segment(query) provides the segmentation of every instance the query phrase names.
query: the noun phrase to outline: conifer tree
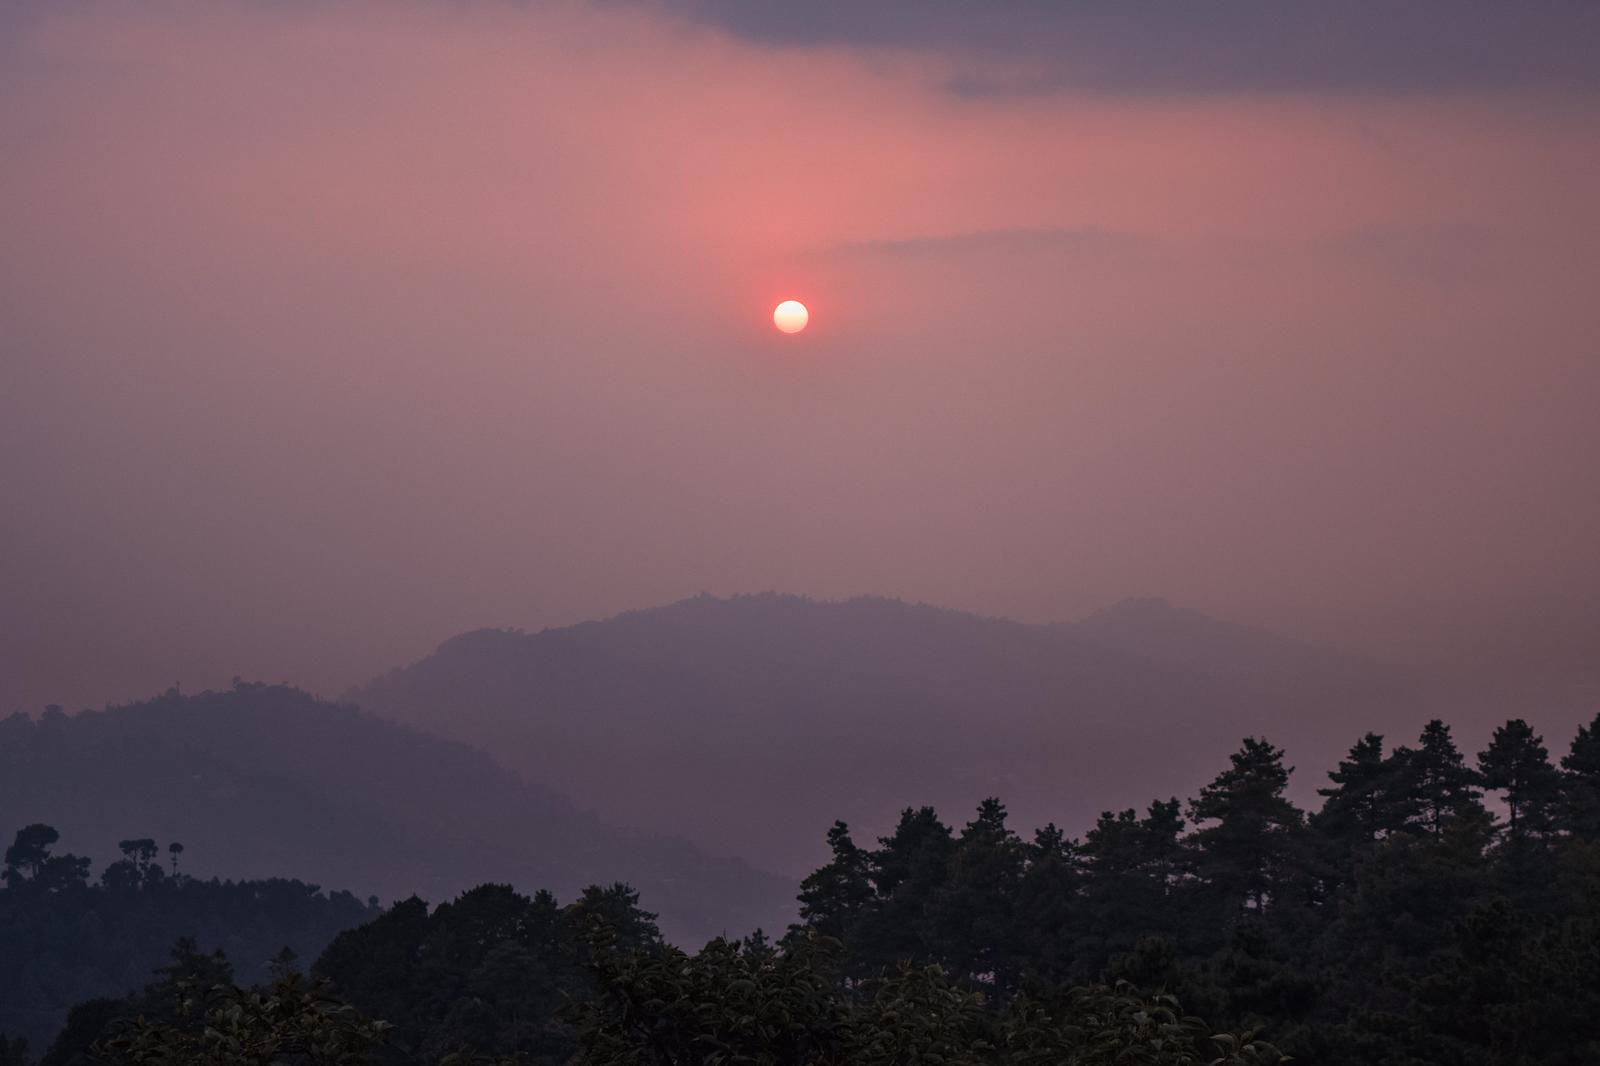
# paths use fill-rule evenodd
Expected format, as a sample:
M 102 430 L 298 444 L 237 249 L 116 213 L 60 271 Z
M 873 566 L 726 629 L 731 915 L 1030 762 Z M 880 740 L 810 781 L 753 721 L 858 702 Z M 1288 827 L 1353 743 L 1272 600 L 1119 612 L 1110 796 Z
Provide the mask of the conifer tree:
M 1486 786 L 1503 792 L 1507 811 L 1506 837 L 1513 848 L 1546 836 L 1553 830 L 1561 796 L 1561 777 L 1550 763 L 1542 740 L 1523 719 L 1512 719 L 1496 730 L 1489 746 L 1478 758 L 1481 779 Z
M 1334 844 L 1347 847 L 1372 844 L 1400 830 L 1417 815 L 1415 798 L 1404 794 L 1394 758 L 1383 755 L 1383 736 L 1369 732 L 1351 748 L 1347 757 L 1328 776 L 1335 786 L 1317 790 L 1326 802 L 1315 818 L 1318 830 Z
M 967 975 L 982 975 L 1002 988 L 1010 987 L 1017 972 L 1014 913 L 1028 853 L 1022 840 L 1008 827 L 1006 807 L 995 797 L 982 801 L 973 820 L 964 827 L 953 853 L 948 881 L 938 896 L 937 910 L 940 926 L 945 932 L 938 949 L 956 973 Z
M 1036 831 L 1027 849 L 1027 865 L 1018 888 L 1016 924 L 1024 944 L 1025 966 L 1044 973 L 1064 973 L 1073 961 L 1073 944 L 1080 919 L 1079 915 L 1084 874 L 1080 845 L 1052 823 Z
M 1591 841 L 1600 840 L 1600 714 L 1587 726 L 1580 726 L 1567 754 L 1562 759 L 1562 800 L 1560 810 L 1560 826 L 1576 838 Z
M 1297 851 L 1305 817 L 1283 794 L 1293 769 L 1282 766 L 1283 752 L 1263 739 L 1247 737 L 1239 750 L 1230 757 L 1230 765 L 1190 803 L 1190 817 L 1197 823 L 1205 823 L 1192 838 L 1198 849 L 1199 873 L 1230 903 L 1259 914 L 1271 903 Z
M 1421 831 L 1437 835 L 1443 833 L 1453 819 L 1468 817 L 1476 818 L 1483 814 L 1476 774 L 1465 762 L 1451 736 L 1450 727 L 1435 718 L 1425 726 L 1416 749 L 1402 748 L 1396 751 L 1394 761 L 1399 780 L 1400 798 L 1415 807 L 1409 823 Z
M 875 895 L 870 876 L 871 855 L 853 842 L 846 822 L 836 821 L 826 835 L 832 855 L 831 861 L 802 880 L 799 898 L 802 925 L 830 938 L 845 939 L 874 900 Z
M 935 900 L 946 882 L 955 845 L 950 829 L 939 819 L 933 807 L 905 808 L 893 834 L 880 840 L 880 847 L 871 855 L 871 876 L 879 902 L 858 940 L 862 959 L 875 968 L 891 967 L 906 959 L 938 959 L 941 936 L 934 917 Z

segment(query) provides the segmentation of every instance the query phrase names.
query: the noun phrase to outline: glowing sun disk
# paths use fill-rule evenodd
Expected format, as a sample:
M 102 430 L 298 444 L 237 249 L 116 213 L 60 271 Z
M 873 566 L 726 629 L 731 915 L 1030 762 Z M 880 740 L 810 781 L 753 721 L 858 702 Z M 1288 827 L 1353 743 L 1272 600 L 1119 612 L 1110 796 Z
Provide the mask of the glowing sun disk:
M 773 321 L 777 328 L 784 333 L 791 334 L 797 333 L 806 328 L 809 320 L 809 313 L 805 305 L 796 300 L 786 300 L 777 305 L 773 313 Z

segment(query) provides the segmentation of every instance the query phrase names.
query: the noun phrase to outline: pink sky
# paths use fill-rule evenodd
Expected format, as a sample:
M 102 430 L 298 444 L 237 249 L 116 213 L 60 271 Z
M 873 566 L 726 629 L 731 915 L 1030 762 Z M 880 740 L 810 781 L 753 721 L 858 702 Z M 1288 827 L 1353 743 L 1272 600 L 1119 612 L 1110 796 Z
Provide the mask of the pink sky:
M 1119 88 L 961 95 L 948 89 L 961 61 L 938 49 L 756 43 L 648 6 L 305 4 L 49 7 L 7 26 L 0 71 L 0 708 L 90 704 L 254 676 L 334 693 L 477 625 L 560 625 L 702 592 L 880 593 L 1024 619 L 1068 618 L 1128 595 L 1156 594 L 1225 616 L 1292 627 L 1305 617 L 1600 594 L 1599 101 L 1588 86 Z M 812 328 L 792 339 L 771 329 L 771 306 L 792 295 L 811 306 Z

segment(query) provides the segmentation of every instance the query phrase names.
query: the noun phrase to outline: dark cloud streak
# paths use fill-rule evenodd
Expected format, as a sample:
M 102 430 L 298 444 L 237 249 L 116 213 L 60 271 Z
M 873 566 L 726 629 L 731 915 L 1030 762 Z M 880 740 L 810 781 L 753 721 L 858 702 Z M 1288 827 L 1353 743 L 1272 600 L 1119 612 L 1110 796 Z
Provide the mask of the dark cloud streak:
M 1595 89 L 1600 83 L 1600 5 L 1545 2 L 1503 4 L 1450 0 L 1293 5 L 1260 0 L 1200 4 L 1047 2 L 964 3 L 951 0 L 888 0 L 876 3 L 835 0 L 799 5 L 777 0 L 646 0 L 649 4 L 759 43 L 780 46 L 890 47 L 959 54 L 974 64 L 945 83 L 956 95 L 984 96 L 1071 89 L 1131 92 L 1271 90 L 1408 91 L 1550 85 Z

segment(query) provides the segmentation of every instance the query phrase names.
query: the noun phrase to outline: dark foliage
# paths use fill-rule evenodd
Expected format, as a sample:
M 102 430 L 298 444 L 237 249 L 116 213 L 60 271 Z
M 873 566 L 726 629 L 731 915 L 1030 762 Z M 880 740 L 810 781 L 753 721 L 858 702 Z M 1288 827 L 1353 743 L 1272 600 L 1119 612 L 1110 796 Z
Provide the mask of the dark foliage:
M 338 933 L 373 917 L 378 910 L 344 892 L 322 893 L 317 886 L 292 880 L 204 881 L 167 871 L 155 860 L 157 849 L 153 839 L 124 840 L 123 858 L 105 868 L 98 885 L 89 882 L 90 859 L 53 851 L 60 834 L 45 824 L 22 827 L 6 854 L 0 897 L 0 1029 L 41 1049 L 60 1030 L 72 1005 L 99 997 L 120 996 L 140 986 L 180 936 L 220 948 L 239 961 L 247 980 L 265 978 L 270 958 L 284 947 L 312 958 Z
M 630 888 L 591 888 L 565 907 L 547 892 L 524 897 L 505 885 L 483 885 L 434 910 L 414 898 L 336 938 L 302 982 L 280 958 L 271 986 L 237 989 L 224 961 L 183 945 L 161 981 L 138 998 L 81 1004 L 47 1062 L 76 1063 L 94 1047 L 133 1062 L 223 1061 L 254 1040 L 273 1062 L 514 1062 L 644 1066 L 672 1064 L 1259 1063 L 1287 1055 L 1327 1066 L 1578 1066 L 1600 1061 L 1600 847 L 1594 815 L 1596 719 L 1556 769 L 1542 741 L 1523 721 L 1508 722 L 1472 765 L 1441 722 L 1430 722 L 1416 745 L 1386 752 L 1381 737 L 1365 735 L 1331 774 L 1322 809 L 1309 817 L 1285 798 L 1291 771 L 1274 745 L 1251 737 L 1195 799 L 1103 814 L 1080 842 L 1051 826 L 1020 838 L 997 799 L 955 831 L 932 808 L 908 809 L 892 832 L 865 848 L 838 822 L 826 834 L 833 858 L 801 885 L 801 919 L 780 942 L 716 939 L 692 956 L 665 944 Z M 90 891 L 54 858 L 47 830 L 28 826 L 10 855 L 12 891 L 59 902 Z M 129 875 L 168 885 L 151 840 L 126 840 Z
M 952 834 L 931 809 L 907 810 L 894 833 L 865 850 L 839 822 L 827 834 L 835 858 L 804 881 L 801 920 L 785 939 L 790 947 L 824 935 L 843 943 L 837 964 L 843 982 L 866 987 L 903 964 L 940 967 L 962 989 L 982 994 L 1003 1010 L 1048 989 L 1119 978 L 1175 993 L 1216 1024 L 1265 1029 L 1296 1059 L 1332 1066 L 1383 1063 L 1522 1066 L 1600 1062 L 1600 841 L 1597 837 L 1597 721 L 1580 733 L 1558 771 L 1539 737 L 1520 719 L 1505 724 L 1472 768 L 1456 748 L 1447 725 L 1431 721 L 1415 746 L 1384 753 L 1382 738 L 1368 733 L 1331 774 L 1322 809 L 1309 818 L 1284 796 L 1290 773 L 1279 748 L 1248 737 L 1223 771 L 1187 806 L 1187 827 L 1176 800 L 1153 802 L 1147 812 L 1106 812 L 1080 843 L 1047 826 L 1028 842 L 1006 827 L 1004 807 L 988 800 L 961 834 Z M 1491 792 L 1505 816 L 1496 820 L 1481 800 Z
M 316 963 L 313 971 L 366 1014 L 394 1021 L 394 1061 L 436 1061 L 448 1055 L 489 1054 L 516 1058 L 520 1062 L 556 1064 L 567 1060 L 577 1045 L 560 1015 L 564 1005 L 590 995 L 590 940 L 599 930 L 615 951 L 653 952 L 662 946 L 654 915 L 639 909 L 637 895 L 625 885 L 591 887 L 565 908 L 546 890 L 527 898 L 502 885 L 483 885 L 428 913 L 427 905 L 415 898 L 397 905 L 377 920 L 339 936 Z
M 998 1009 L 937 966 L 906 966 L 862 986 L 839 982 L 836 944 L 817 937 L 777 951 L 756 936 L 737 943 L 717 939 L 693 957 L 656 942 L 637 944 L 609 922 L 612 904 L 585 913 L 591 898 L 566 911 L 582 930 L 587 958 L 576 994 L 548 1020 L 559 1019 L 562 1046 L 542 1053 L 517 1050 L 492 1055 L 466 1045 L 447 1053 L 407 1046 L 391 1024 L 373 1020 L 341 997 L 330 983 L 282 971 L 267 985 L 244 989 L 232 983 L 221 957 L 202 957 L 181 943 L 159 981 L 128 1001 L 96 1005 L 107 1035 L 83 1045 L 70 1060 L 155 1066 L 380 1066 L 385 1063 L 512 1064 L 556 1059 L 580 1066 L 899 1066 L 916 1063 L 950 1066 L 1261 1066 L 1282 1061 L 1277 1049 L 1247 1033 L 1217 1033 L 1168 995 L 1142 996 L 1126 984 L 1082 987 L 1017 996 Z M 494 949 L 478 942 L 472 964 Z
M 292 968 L 292 955 L 286 951 L 276 959 L 269 982 L 251 989 L 235 985 L 231 966 L 221 953 L 201 954 L 190 939 L 180 940 L 156 980 L 139 993 L 121 1000 L 95 1001 L 74 1010 L 69 1025 L 40 1066 L 84 1066 L 107 1063 L 148 1064 L 155 1066 L 351 1066 L 372 1061 L 372 1055 L 386 1043 L 390 1025 L 364 1018 L 321 983 L 311 984 Z
M 1247 1033 L 1218 1033 L 1197 1018 L 1184 1015 L 1172 996 L 1141 997 L 1128 986 L 1090 986 L 1020 995 L 998 1005 L 936 965 L 905 965 L 862 984 L 846 986 L 839 979 L 836 942 L 810 935 L 777 952 L 746 942 L 714 941 L 692 958 L 674 949 L 648 954 L 601 955 L 596 964 L 602 992 L 578 1013 L 582 1062 L 596 1066 L 909 1066 L 1031 1066 L 1035 1064 L 1183 1066 L 1250 1066 L 1280 1061 L 1277 1050 Z

